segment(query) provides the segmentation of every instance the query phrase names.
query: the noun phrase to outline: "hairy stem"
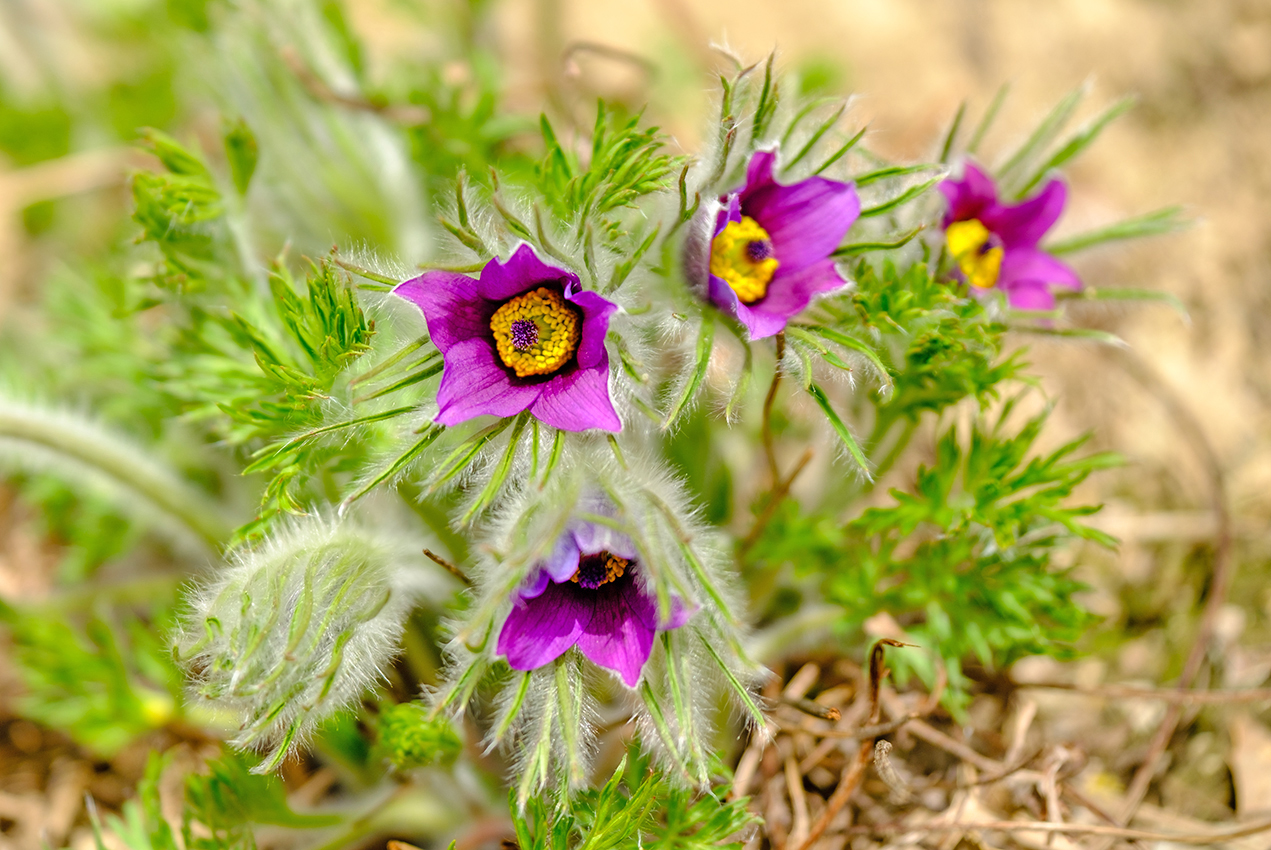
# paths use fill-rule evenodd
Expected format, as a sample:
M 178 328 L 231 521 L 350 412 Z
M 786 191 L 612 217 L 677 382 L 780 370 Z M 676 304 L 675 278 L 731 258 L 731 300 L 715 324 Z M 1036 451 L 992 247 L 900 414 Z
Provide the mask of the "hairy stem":
M 0 402 L 0 440 L 26 445 L 51 454 L 54 458 L 87 469 L 136 494 L 162 513 L 175 519 L 213 550 L 219 550 L 230 537 L 233 529 L 216 506 L 165 468 L 156 464 L 140 449 L 90 423 L 27 405 Z M 19 467 L 40 469 L 39 462 L 13 452 L 6 452 Z
M 784 333 L 778 333 L 776 337 L 776 345 L 774 374 L 763 407 L 761 436 L 773 483 L 774 489 L 781 478 L 775 454 L 774 443 L 771 425 L 771 413 L 781 380 L 782 374 L 782 364 L 785 348 L 785 338 Z

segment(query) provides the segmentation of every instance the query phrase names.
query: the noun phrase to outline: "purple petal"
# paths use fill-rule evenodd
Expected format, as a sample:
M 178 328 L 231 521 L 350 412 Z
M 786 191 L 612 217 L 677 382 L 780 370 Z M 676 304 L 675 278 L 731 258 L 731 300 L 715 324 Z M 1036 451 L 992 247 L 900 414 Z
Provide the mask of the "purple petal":
M 459 341 L 490 334 L 489 319 L 497 305 L 487 304 L 478 293 L 478 281 L 467 276 L 446 271 L 431 271 L 397 285 L 393 293 L 417 305 L 423 312 L 432 341 L 443 354 Z
M 776 159 L 776 152 L 772 150 L 761 150 L 754 153 L 748 163 L 745 184 L 742 194 L 753 188 L 761 188 L 768 185 L 775 184 L 775 178 L 773 172 Z
M 715 276 L 710 277 L 709 291 L 712 302 L 733 316 L 746 327 L 751 340 L 767 338 L 781 332 L 793 317 L 806 308 L 816 294 L 837 289 L 845 283 L 830 259 L 795 270 L 788 270 L 780 266 L 769 286 L 767 295 L 761 301 L 748 305 L 742 303 L 726 282 Z
M 949 209 L 944 217 L 943 226 L 946 227 L 954 221 L 978 218 L 984 210 L 997 204 L 997 194 L 993 179 L 972 162 L 966 162 L 962 180 L 944 180 L 937 187 L 946 197 L 949 203 Z
M 546 569 L 539 569 L 522 585 L 521 589 L 517 591 L 517 595 L 524 600 L 534 599 L 542 594 L 550 583 L 550 577 Z
M 710 301 L 722 311 L 741 320 L 742 316 L 741 309 L 745 306 L 741 303 L 734 290 L 721 278 L 712 274 L 709 278 L 707 295 Z
M 1051 180 L 1038 195 L 1017 205 L 996 205 L 984 211 L 979 218 L 988 229 L 1000 237 L 1006 249 L 1019 248 L 1034 248 L 1043 236 L 1054 224 L 1062 212 L 1066 202 L 1067 190 L 1060 180 Z
M 1049 287 L 1044 283 L 1037 281 L 1022 281 L 1004 289 L 1009 305 L 1014 309 L 1046 311 L 1053 310 L 1055 306 L 1055 299 Z
M 1016 249 L 1005 251 L 999 277 L 999 286 L 1006 289 L 1019 282 L 1031 281 L 1060 286 L 1078 290 L 1082 288 L 1082 282 L 1074 270 L 1065 263 L 1042 251 L 1034 249 Z
M 578 569 L 581 555 L 580 550 L 571 531 L 567 528 L 556 541 L 552 551 L 542 563 L 539 575 L 544 578 L 548 577 L 558 583 L 568 581 Z M 521 596 L 529 599 L 523 590 Z
M 618 309 L 616 304 L 605 299 L 595 292 L 587 291 L 574 292 L 572 283 L 565 291 L 565 299 L 579 307 L 583 314 L 581 336 L 577 354 L 577 361 L 580 368 L 587 369 L 601 364 L 607 369 L 608 359 L 605 341 L 611 315 Z
M 776 183 L 771 174 L 773 153 L 756 153 L 750 164 L 747 185 L 741 194 L 742 213 L 753 218 L 771 237 L 775 256 L 784 268 L 794 271 L 826 259 L 838 246 L 859 215 L 860 202 L 853 185 L 820 177 L 812 177 L 788 186 Z
M 594 618 L 593 613 L 596 607 L 594 598 L 580 595 L 572 584 L 550 584 L 542 594 L 535 598 L 515 602 L 503 626 L 498 639 L 496 653 L 505 656 L 509 665 L 516 670 L 532 670 L 552 662 L 577 642 Z
M 572 530 L 572 537 L 581 553 L 586 554 L 597 554 L 601 552 L 607 552 L 625 559 L 634 559 L 637 553 L 634 544 L 629 537 L 607 526 L 589 522 L 580 522 Z
M 442 425 L 453 426 L 479 415 L 512 416 L 530 407 L 543 391 L 543 385 L 517 386 L 500 365 L 491 342 L 483 337 L 456 342 L 445 355 L 442 378 L 437 393 L 439 412 L 435 421 Z
M 671 596 L 671 611 L 669 619 L 658 626 L 659 630 L 672 630 L 684 626 L 699 609 L 698 606 L 688 606 L 677 597 Z
M 548 265 L 540 260 L 531 245 L 522 243 L 506 261 L 501 261 L 496 257 L 486 264 L 481 273 L 477 289 L 481 297 L 493 301 L 504 301 L 543 283 L 558 283 L 563 287 L 571 283 L 577 285 L 580 279 L 574 274 L 564 269 Z
M 637 578 L 633 583 L 637 586 L 628 592 L 627 602 L 633 613 L 645 626 L 662 631 L 680 628 L 699 610 L 698 606 L 690 606 L 674 595 L 670 596 L 671 609 L 668 619 L 660 623 L 658 617 L 656 595 L 642 586 Z
M 580 368 L 568 373 L 557 375 L 534 390 L 540 393 L 530 407 L 531 414 L 546 424 L 564 431 L 581 431 L 595 428 L 615 432 L 621 431 L 622 425 L 611 400 L 608 386 L 609 372 L 606 353 L 604 362 L 592 368 Z
M 772 336 L 784 329 L 788 319 L 775 313 L 762 313 L 741 302 L 732 288 L 722 279 L 714 275 L 709 275 L 707 295 L 710 301 L 722 311 L 736 318 L 746 329 L 750 339 L 755 340 Z
M 739 222 L 742 217 L 740 206 L 740 193 L 732 193 L 723 199 L 723 204 L 717 214 L 715 227 L 712 235 L 712 239 L 720 234 L 729 223 Z
M 594 614 L 577 640 L 580 651 L 595 664 L 618 672 L 627 687 L 634 687 L 639 680 L 642 669 L 651 652 L 655 629 L 639 617 L 630 603 L 640 604 L 644 597 L 636 582 L 630 578 L 613 588 L 611 592 L 597 594 Z
M 750 306 L 752 310 L 781 316 L 788 320 L 806 308 L 815 295 L 841 288 L 845 283 L 832 260 L 823 259 L 817 263 L 795 270 L 778 269 L 769 285 L 767 295 L 760 301 Z

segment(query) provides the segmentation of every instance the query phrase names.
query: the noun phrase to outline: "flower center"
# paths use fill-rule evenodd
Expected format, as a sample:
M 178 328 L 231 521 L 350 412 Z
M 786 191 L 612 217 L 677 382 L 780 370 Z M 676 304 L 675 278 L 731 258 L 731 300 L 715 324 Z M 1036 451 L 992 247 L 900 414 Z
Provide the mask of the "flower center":
M 548 287 L 541 287 L 508 300 L 496 310 L 490 321 L 498 354 L 503 363 L 519 377 L 549 374 L 557 371 L 573 357 L 578 347 L 581 334 L 581 321 L 578 312 L 565 301 L 561 293 Z
M 615 556 L 607 552 L 602 552 L 594 555 L 584 555 L 580 560 L 579 568 L 571 578 L 571 581 L 586 589 L 596 589 L 622 576 L 629 565 L 629 560 Z
M 752 218 L 743 216 L 739 222 L 730 222 L 713 240 L 711 249 L 710 272 L 725 281 L 743 303 L 750 304 L 763 298 L 779 264 L 774 255 L 773 246 L 768 233 Z
M 972 286 L 985 289 L 993 287 L 998 281 L 1004 254 L 1004 250 L 998 238 L 987 229 L 983 223 L 976 219 L 952 222 L 946 229 L 946 240 L 949 250 L 963 274 Z

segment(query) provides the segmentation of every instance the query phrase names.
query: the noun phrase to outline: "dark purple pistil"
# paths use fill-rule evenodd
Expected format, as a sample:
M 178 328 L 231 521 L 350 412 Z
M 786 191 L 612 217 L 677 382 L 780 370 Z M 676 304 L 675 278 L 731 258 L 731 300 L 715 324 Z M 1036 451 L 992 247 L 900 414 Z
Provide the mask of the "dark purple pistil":
M 978 255 L 983 256 L 993 249 L 1003 247 L 1003 243 L 1001 239 L 997 234 L 990 232 L 988 237 L 977 251 Z
M 577 574 L 577 582 L 580 587 L 591 590 L 602 586 L 608 579 L 608 572 L 606 566 L 609 555 L 603 552 L 592 555 L 585 555 L 581 558 Z
M 762 239 L 764 240 L 753 240 L 747 243 L 746 248 L 746 254 L 748 259 L 754 263 L 758 263 L 773 257 L 773 247 L 770 240 Z
M 539 342 L 539 329 L 533 321 L 526 319 L 518 319 L 510 324 L 510 337 L 513 347 L 519 351 L 525 351 Z

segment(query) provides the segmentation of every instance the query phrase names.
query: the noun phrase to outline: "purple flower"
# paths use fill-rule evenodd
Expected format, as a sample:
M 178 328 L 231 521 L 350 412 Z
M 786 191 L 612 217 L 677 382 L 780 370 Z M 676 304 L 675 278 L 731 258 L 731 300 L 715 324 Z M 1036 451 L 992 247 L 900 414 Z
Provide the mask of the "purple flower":
M 974 287 L 983 289 L 996 288 L 1004 292 L 1010 305 L 1018 309 L 1051 310 L 1055 304 L 1052 286 L 1080 289 L 1082 282 L 1069 266 L 1038 248 L 1039 241 L 1058 219 L 1066 202 L 1066 187 L 1058 180 L 1052 180 L 1034 197 L 1014 205 L 1000 203 L 993 180 L 973 163 L 967 162 L 962 180 L 945 180 L 938 186 L 950 204 L 943 222 L 948 248 L 958 266 L 958 274 Z
M 629 538 L 601 525 L 580 521 L 571 524 L 529 582 L 514 595 L 513 606 L 498 637 L 497 653 L 505 656 L 512 669 L 531 670 L 549 664 L 575 645 L 593 663 L 617 672 L 627 685 L 634 688 L 651 653 L 655 632 L 684 626 L 693 611 L 674 598 L 670 620 L 659 623 L 656 598 L 642 584 L 635 547 Z
M 766 338 L 782 331 L 790 319 L 806 307 L 814 295 L 840 287 L 843 283 L 831 255 L 858 217 L 861 205 L 853 185 L 815 176 L 788 186 L 777 183 L 772 173 L 776 152 L 755 152 L 749 163 L 744 187 L 722 199 L 712 235 L 706 293 L 711 302 L 743 323 L 752 339 Z
M 417 305 L 423 311 L 433 343 L 443 355 L 443 372 L 437 395 L 439 424 L 451 426 L 483 414 L 507 417 L 527 410 L 538 419 L 561 430 L 578 431 L 594 428 L 617 432 L 622 428 L 609 394 L 609 360 L 605 342 L 610 316 L 618 307 L 594 292 L 580 290 L 576 274 L 543 263 L 528 244 L 522 244 L 505 263 L 494 258 L 484 266 L 478 279 L 452 272 L 432 271 L 398 285 L 393 292 Z

